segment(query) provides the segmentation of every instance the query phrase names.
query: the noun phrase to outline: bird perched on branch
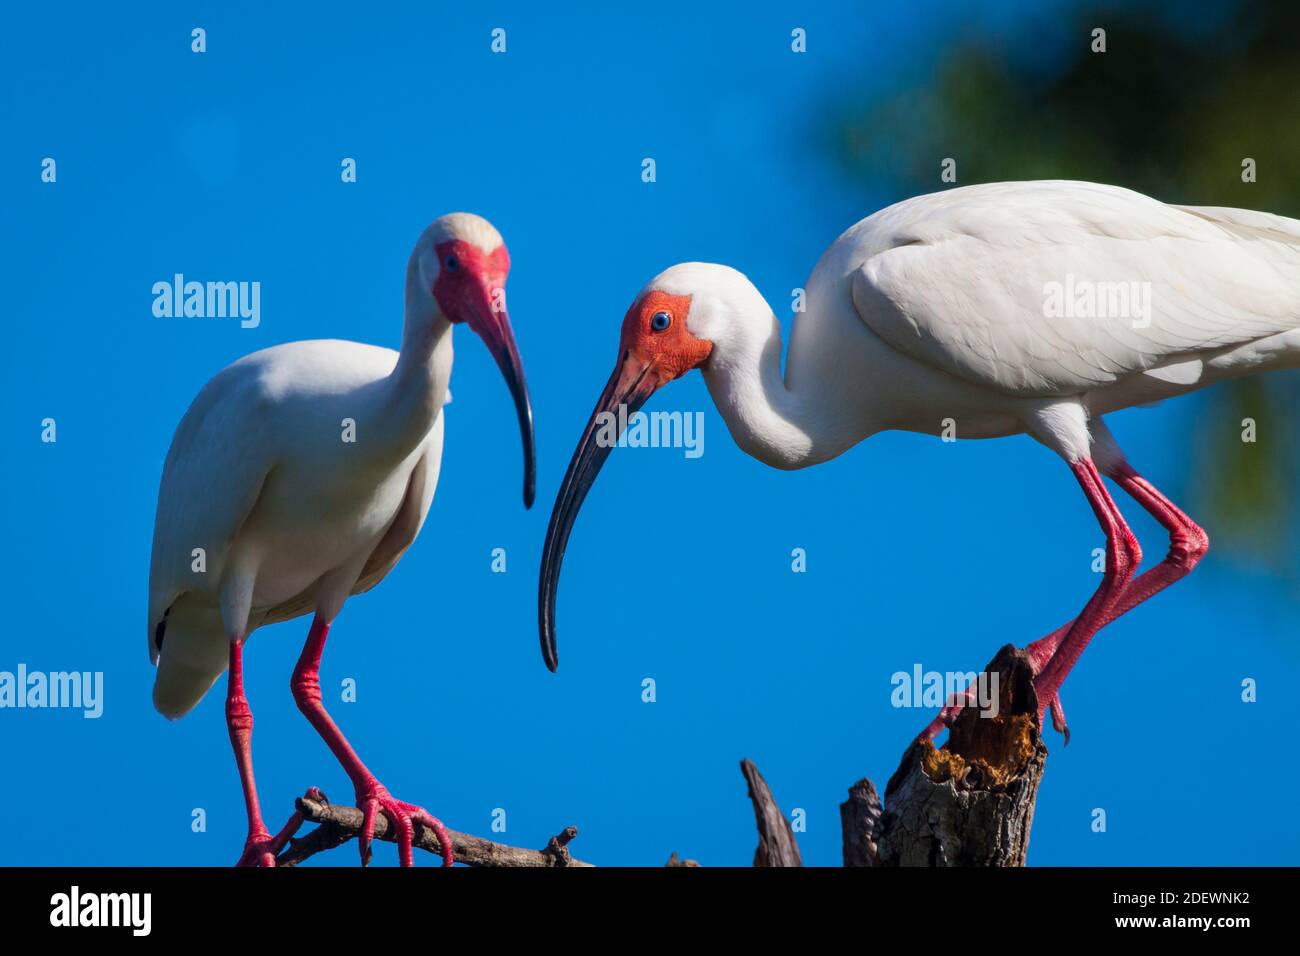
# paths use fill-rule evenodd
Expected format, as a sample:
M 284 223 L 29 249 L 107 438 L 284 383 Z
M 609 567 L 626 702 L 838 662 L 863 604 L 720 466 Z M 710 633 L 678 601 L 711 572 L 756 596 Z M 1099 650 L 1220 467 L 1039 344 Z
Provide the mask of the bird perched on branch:
M 1206 533 L 1129 464 L 1102 418 L 1106 413 L 1175 396 L 1233 377 L 1300 365 L 1300 221 L 1258 211 L 1168 205 L 1126 189 L 1082 182 L 1046 181 L 976 185 L 906 200 L 858 222 L 827 248 L 806 284 L 805 310 L 794 323 L 783 375 L 781 329 L 768 304 L 744 275 L 723 265 L 679 264 L 656 276 L 638 295 L 624 317 L 615 367 L 572 458 L 556 499 L 544 547 L 539 592 L 541 653 L 551 671 L 558 665 L 554 611 L 560 566 L 576 514 L 613 444 L 596 427 L 603 414 L 627 406 L 622 422 L 660 387 L 698 367 L 737 445 L 777 469 L 796 469 L 828 461 L 880 430 L 893 429 L 936 434 L 951 420 L 960 438 L 990 438 L 1027 433 L 1058 454 L 1073 473 L 1106 538 L 1106 566 L 1100 585 L 1076 618 L 1028 646 L 1041 710 L 1050 707 L 1056 728 L 1069 735 L 1058 691 L 1097 630 L 1190 572 L 1209 548 Z M 1138 576 L 1141 548 L 1102 480 L 1105 475 L 1168 530 L 1167 557 Z M 932 739 L 958 708 L 950 707 L 921 734 Z
M 315 616 L 290 685 L 296 702 L 349 774 L 366 821 L 359 840 L 363 865 L 368 861 L 376 813 L 386 813 L 398 831 L 401 862 L 412 865 L 412 821 L 435 829 L 448 866 L 452 849 L 443 826 L 424 809 L 393 798 L 359 759 L 322 704 L 318 670 L 327 633 L 347 598 L 378 585 L 412 544 L 424 523 L 439 475 L 444 433 L 443 409 L 452 366 L 452 326 L 464 323 L 486 342 L 512 393 L 524 446 L 524 504 L 531 507 L 536 479 L 532 415 L 524 373 L 503 298 L 510 257 L 498 232 L 479 216 L 456 212 L 433 221 L 416 242 L 406 269 L 404 326 L 400 351 L 344 341 L 303 341 L 252 353 L 218 373 L 199 393 L 177 428 L 165 463 L 159 492 L 149 584 L 148 639 L 150 658 L 158 667 L 153 703 L 164 715 L 176 719 L 192 709 L 223 671 L 228 671 L 227 718 L 247 806 L 250 831 L 240 863 L 271 865 L 279 846 L 264 825 L 255 788 L 250 745 L 253 718 L 242 688 L 243 645 L 257 627 L 311 613 Z

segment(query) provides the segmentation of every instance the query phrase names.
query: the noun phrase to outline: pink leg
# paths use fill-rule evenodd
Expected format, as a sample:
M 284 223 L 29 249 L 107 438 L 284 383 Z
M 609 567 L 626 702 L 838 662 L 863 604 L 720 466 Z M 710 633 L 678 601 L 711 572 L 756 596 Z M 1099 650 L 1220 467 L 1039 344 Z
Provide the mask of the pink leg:
M 1169 559 L 1137 580 L 1130 580 L 1141 559 L 1140 546 L 1104 486 L 1100 475 L 1090 458 L 1070 464 L 1107 538 L 1106 563 L 1102 583 L 1078 617 L 1026 648 L 1038 674 L 1036 682 L 1040 704 L 1040 721 L 1050 705 L 1055 728 L 1068 736 L 1068 729 L 1059 697 L 1059 687 L 1091 638 L 1101 627 L 1177 578 L 1173 577 L 1155 586 L 1148 579 L 1160 572 Z M 949 704 L 923 731 L 919 739 L 934 739 L 960 712 L 967 700 L 960 697 Z M 1136 490 L 1120 476 L 1115 479 L 1146 508 L 1151 509 L 1139 492 L 1158 492 L 1133 472 L 1132 477 L 1145 486 Z M 1130 585 L 1142 585 L 1133 593 L 1143 595 L 1126 604 Z M 1179 512 L 1161 496 L 1167 507 Z
M 237 866 L 274 866 L 276 849 L 273 848 L 274 841 L 265 826 L 261 812 L 254 777 L 251 752 L 252 713 L 244 694 L 242 674 L 242 641 L 232 640 L 230 644 L 226 712 L 229 734 L 240 775 L 246 806 L 248 821 L 248 836 Z
M 423 808 L 394 799 L 362 762 L 323 706 L 319 682 L 319 668 L 329 625 L 318 616 L 313 620 L 307 641 L 291 679 L 291 689 L 298 706 L 338 759 L 356 787 L 357 806 L 364 812 L 364 825 L 358 839 L 363 867 L 370 861 L 374 824 L 377 812 L 383 811 L 398 831 L 401 866 L 413 866 L 413 821 L 431 829 L 439 842 L 445 867 L 453 864 L 452 843 L 443 825 Z
M 279 854 L 301 827 L 305 819 L 300 811 L 295 811 L 286 823 L 271 840 L 270 849 L 274 857 L 278 858 Z M 311 787 L 304 793 L 306 798 L 322 802 L 327 802 L 324 794 L 317 787 Z
M 1209 538 L 1205 531 L 1150 483 L 1125 463 L 1112 475 L 1113 479 L 1166 529 L 1170 536 L 1169 550 L 1163 561 L 1137 578 L 1126 588 L 1115 616 L 1119 616 L 1190 573 L 1209 550 Z
M 1038 695 L 1040 711 L 1046 710 L 1092 637 L 1101 627 L 1121 614 L 1124 596 L 1134 571 L 1142 560 L 1142 550 L 1103 484 L 1096 466 L 1087 458 L 1070 464 L 1106 537 L 1106 568 L 1100 586 L 1061 640 L 1060 644 L 1034 682 Z
M 1111 621 L 1119 617 L 1147 599 L 1190 573 L 1208 550 L 1209 540 L 1204 530 L 1146 480 L 1125 464 L 1110 476 L 1169 532 L 1171 545 L 1164 561 L 1140 575 L 1130 583 L 1112 614 Z M 1036 666 L 1041 669 L 1054 654 L 1071 626 L 1072 621 L 1028 646 L 1027 650 Z
M 1208 551 L 1209 538 L 1202 528 L 1149 482 L 1124 462 L 1109 475 L 1122 488 L 1166 529 L 1170 537 L 1169 551 L 1163 561 L 1131 581 L 1103 623 L 1109 623 L 1190 573 Z M 1027 648 L 1035 667 L 1041 671 L 1056 653 L 1070 628 L 1068 623 Z M 1065 725 L 1058 694 L 1051 700 L 1054 722 L 1059 730 Z

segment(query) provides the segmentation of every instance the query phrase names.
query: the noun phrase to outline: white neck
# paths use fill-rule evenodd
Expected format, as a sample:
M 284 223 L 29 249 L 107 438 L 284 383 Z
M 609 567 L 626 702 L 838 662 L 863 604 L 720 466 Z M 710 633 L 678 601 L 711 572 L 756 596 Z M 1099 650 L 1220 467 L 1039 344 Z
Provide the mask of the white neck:
M 737 444 L 747 453 L 765 463 L 781 469 L 796 469 L 823 462 L 841 453 L 862 437 L 861 430 L 848 427 L 844 417 L 806 387 L 798 392 L 787 387 L 782 375 L 782 342 L 779 322 L 756 289 L 741 301 L 730 300 L 725 333 L 715 338 L 713 352 L 702 370 L 713 399 Z
M 404 307 L 405 317 L 402 343 L 395 369 L 384 382 L 384 396 L 380 421 L 376 423 L 380 429 L 384 446 L 400 456 L 410 453 L 428 434 L 444 405 L 451 375 L 453 357 L 451 324 L 441 313 L 429 292 L 424 290 L 417 270 L 408 268 Z

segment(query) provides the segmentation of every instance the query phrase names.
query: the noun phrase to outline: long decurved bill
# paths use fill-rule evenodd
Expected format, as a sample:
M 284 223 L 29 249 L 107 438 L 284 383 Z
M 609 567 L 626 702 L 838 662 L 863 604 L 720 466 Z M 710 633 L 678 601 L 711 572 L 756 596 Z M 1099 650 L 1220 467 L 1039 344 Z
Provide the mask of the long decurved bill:
M 603 464 L 620 437 L 630 415 L 637 411 L 661 383 L 653 366 L 625 352 L 603 391 L 587 424 L 566 472 L 552 512 L 544 545 L 539 584 L 539 628 L 542 654 L 548 669 L 554 672 L 559 664 L 555 627 L 555 605 L 561 564 L 570 533 L 580 507 Z
M 524 370 L 507 312 L 492 307 L 490 294 L 486 294 L 487 302 L 474 309 L 471 325 L 487 346 L 506 381 L 514 402 L 522 440 L 524 460 L 524 475 L 523 496 L 525 508 L 531 508 L 535 497 L 536 470 L 533 416 Z

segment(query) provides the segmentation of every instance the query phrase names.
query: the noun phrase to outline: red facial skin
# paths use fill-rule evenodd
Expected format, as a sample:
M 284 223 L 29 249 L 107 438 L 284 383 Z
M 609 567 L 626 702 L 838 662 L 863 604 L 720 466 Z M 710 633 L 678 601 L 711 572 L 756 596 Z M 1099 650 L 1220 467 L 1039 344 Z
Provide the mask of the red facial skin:
M 509 255 L 504 243 L 490 254 L 486 254 L 475 245 L 460 239 L 443 241 L 435 246 L 439 264 L 439 275 L 431 291 L 445 316 L 454 323 L 475 320 L 484 309 L 492 310 L 492 290 L 504 288 L 510 265 Z M 454 255 L 458 265 L 454 270 L 448 269 L 446 263 Z M 501 306 L 504 311 L 504 299 Z
M 510 265 L 509 254 L 503 244 L 488 254 L 471 243 L 458 239 L 438 243 L 434 248 L 439 258 L 439 273 L 431 291 L 443 315 L 452 323 L 466 323 L 485 343 L 502 373 L 513 397 L 523 441 L 525 462 L 524 495 L 525 507 L 531 507 L 535 492 L 535 459 L 532 414 L 522 363 L 511 327 L 504 297 L 504 288 Z M 455 257 L 456 268 L 448 268 L 449 257 Z
M 627 364 L 638 369 L 650 365 L 647 379 L 653 378 L 651 390 L 678 378 L 708 359 L 713 343 L 694 336 L 686 326 L 692 297 L 688 295 L 676 296 L 660 291 L 652 291 L 631 305 L 622 324 L 619 357 L 627 356 Z M 657 333 L 651 326 L 652 317 L 658 312 L 667 312 L 673 319 L 668 329 Z

